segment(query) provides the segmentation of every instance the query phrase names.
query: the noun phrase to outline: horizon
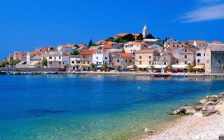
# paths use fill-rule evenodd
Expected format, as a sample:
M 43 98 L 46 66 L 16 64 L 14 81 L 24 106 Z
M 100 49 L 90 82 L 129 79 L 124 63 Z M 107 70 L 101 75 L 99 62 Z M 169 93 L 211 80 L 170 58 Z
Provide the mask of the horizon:
M 0 59 L 2 59 L 14 51 L 32 51 L 35 47 L 52 46 L 57 47 L 58 45 L 62 45 L 70 43 L 78 44 L 83 43 L 87 44 L 91 38 L 94 42 L 106 39 L 120 33 L 141 33 L 144 26 L 146 24 L 149 33 L 150 33 L 157 38 L 163 39 L 170 37 L 181 41 L 196 40 L 204 40 L 208 42 L 216 40 L 224 42 L 224 38 L 221 35 L 224 30 L 221 25 L 224 25 L 224 0 L 198 0 L 180 1 L 176 0 L 170 1 L 152 1 L 142 0 L 136 3 L 134 0 L 119 0 L 111 2 L 107 0 L 103 1 L 94 1 L 66 0 L 66 2 L 60 0 L 56 1 L 50 0 L 42 0 L 38 1 L 34 0 L 26 0 L 20 1 L 16 0 L 10 1 L 6 1 L 0 0 L 0 11 L 1 15 L 0 24 L 0 34 L 1 50 Z

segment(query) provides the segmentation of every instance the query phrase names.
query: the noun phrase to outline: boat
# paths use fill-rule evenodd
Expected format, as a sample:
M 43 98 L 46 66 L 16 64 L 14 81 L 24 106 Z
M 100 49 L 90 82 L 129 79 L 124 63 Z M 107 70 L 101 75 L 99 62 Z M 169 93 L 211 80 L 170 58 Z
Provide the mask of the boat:
M 151 72 L 150 77 L 170 77 L 170 74 L 168 73 L 152 73 Z

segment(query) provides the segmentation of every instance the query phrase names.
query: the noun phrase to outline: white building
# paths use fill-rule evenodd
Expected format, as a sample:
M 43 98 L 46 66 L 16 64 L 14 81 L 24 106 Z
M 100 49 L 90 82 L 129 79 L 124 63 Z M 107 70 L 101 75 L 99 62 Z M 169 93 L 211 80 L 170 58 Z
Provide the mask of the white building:
M 69 64 L 69 56 L 67 54 L 60 51 L 51 51 L 53 52 L 48 52 L 48 54 L 46 54 L 47 63 L 47 67 L 52 68 L 64 68 L 64 66 Z
M 93 54 L 92 59 L 92 63 L 96 65 L 108 64 L 109 66 L 109 53 L 95 53 L 97 54 Z
M 199 48 L 205 48 L 209 45 L 208 44 L 206 41 L 202 40 L 194 40 L 192 45 L 193 45 Z
M 66 45 L 59 45 L 57 48 L 58 51 L 64 52 L 68 52 L 73 53 L 74 51 L 74 44 L 68 44 Z
M 143 27 L 142 34 L 144 39 L 148 34 L 148 31 L 146 25 Z
M 167 39 L 164 43 L 164 47 L 166 48 L 171 44 L 179 44 L 180 42 L 172 38 Z
M 195 59 L 196 57 L 195 61 L 196 59 L 196 65 L 205 65 L 205 50 L 207 49 L 204 48 L 200 48 L 202 49 L 197 50 L 195 54 Z
M 148 50 L 148 46 L 145 42 L 141 41 L 140 42 L 138 41 L 131 41 L 129 42 L 124 44 L 124 49 L 125 53 L 135 53 L 136 51 L 143 50 Z
M 80 55 L 71 55 L 70 58 L 70 64 L 72 68 L 72 70 L 78 70 L 80 68 L 81 64 Z

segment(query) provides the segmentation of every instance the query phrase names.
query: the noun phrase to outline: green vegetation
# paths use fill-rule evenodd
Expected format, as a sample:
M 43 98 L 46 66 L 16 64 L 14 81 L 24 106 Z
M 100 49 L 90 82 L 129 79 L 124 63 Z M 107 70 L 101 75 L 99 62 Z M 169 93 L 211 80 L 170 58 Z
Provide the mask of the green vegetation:
M 71 52 L 71 55 L 79 55 L 81 53 L 77 50 L 74 50 L 72 54 Z
M 115 67 L 116 69 L 116 71 L 121 71 L 121 66 L 119 65 Z
M 74 45 L 75 48 L 79 48 L 79 45 L 75 44 Z
M 6 67 L 4 66 L 9 65 L 9 62 L 7 60 L 2 60 L 4 61 L 0 62 L 0 67 Z
M 96 69 L 96 65 L 93 63 L 90 64 L 91 70 L 95 70 Z
M 103 64 L 101 68 L 103 71 L 108 71 L 109 68 L 108 64 Z
M 22 62 L 18 59 L 13 60 L 10 64 L 12 66 L 14 66 L 20 62 Z
M 112 41 L 113 43 L 114 39 L 113 37 L 109 37 L 105 40 L 108 42 L 108 41 Z
M 89 48 L 93 46 L 99 46 L 93 42 L 91 38 L 88 45 L 88 49 Z
M 161 47 L 163 47 L 163 45 L 162 41 L 159 40 L 153 43 L 153 44 L 157 45 Z
M 143 40 L 143 36 L 141 32 L 136 39 L 139 40 Z
M 47 59 L 44 57 L 42 61 L 42 67 L 45 67 L 43 66 L 47 67 Z
M 147 34 L 145 38 L 150 39 L 155 39 L 155 37 L 151 34 L 149 32 L 148 36 Z

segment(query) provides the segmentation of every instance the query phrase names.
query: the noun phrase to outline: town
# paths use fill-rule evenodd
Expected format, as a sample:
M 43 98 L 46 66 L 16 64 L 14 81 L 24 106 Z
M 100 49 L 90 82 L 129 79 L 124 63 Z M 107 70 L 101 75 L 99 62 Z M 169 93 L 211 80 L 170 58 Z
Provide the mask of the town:
M 142 33 L 138 34 L 134 33 L 121 33 L 117 34 L 113 37 L 109 37 L 105 40 L 100 40 L 94 43 L 91 39 L 88 45 L 84 44 L 72 44 L 60 45 L 57 47 L 40 47 L 36 48 L 32 51 L 27 52 L 21 51 L 15 51 L 4 59 L 0 64 L 1 70 L 8 69 L 24 69 L 28 70 L 37 69 L 57 69 L 60 71 L 112 71 L 144 71 L 154 73 L 165 73 L 170 72 L 174 73 L 183 72 L 191 72 L 206 73 L 210 74 L 215 73 L 224 73 L 224 45 L 222 42 L 218 41 L 207 42 L 203 40 L 191 40 L 182 42 L 172 38 L 167 38 L 163 40 L 156 38 L 148 32 L 146 25 L 142 28 Z

